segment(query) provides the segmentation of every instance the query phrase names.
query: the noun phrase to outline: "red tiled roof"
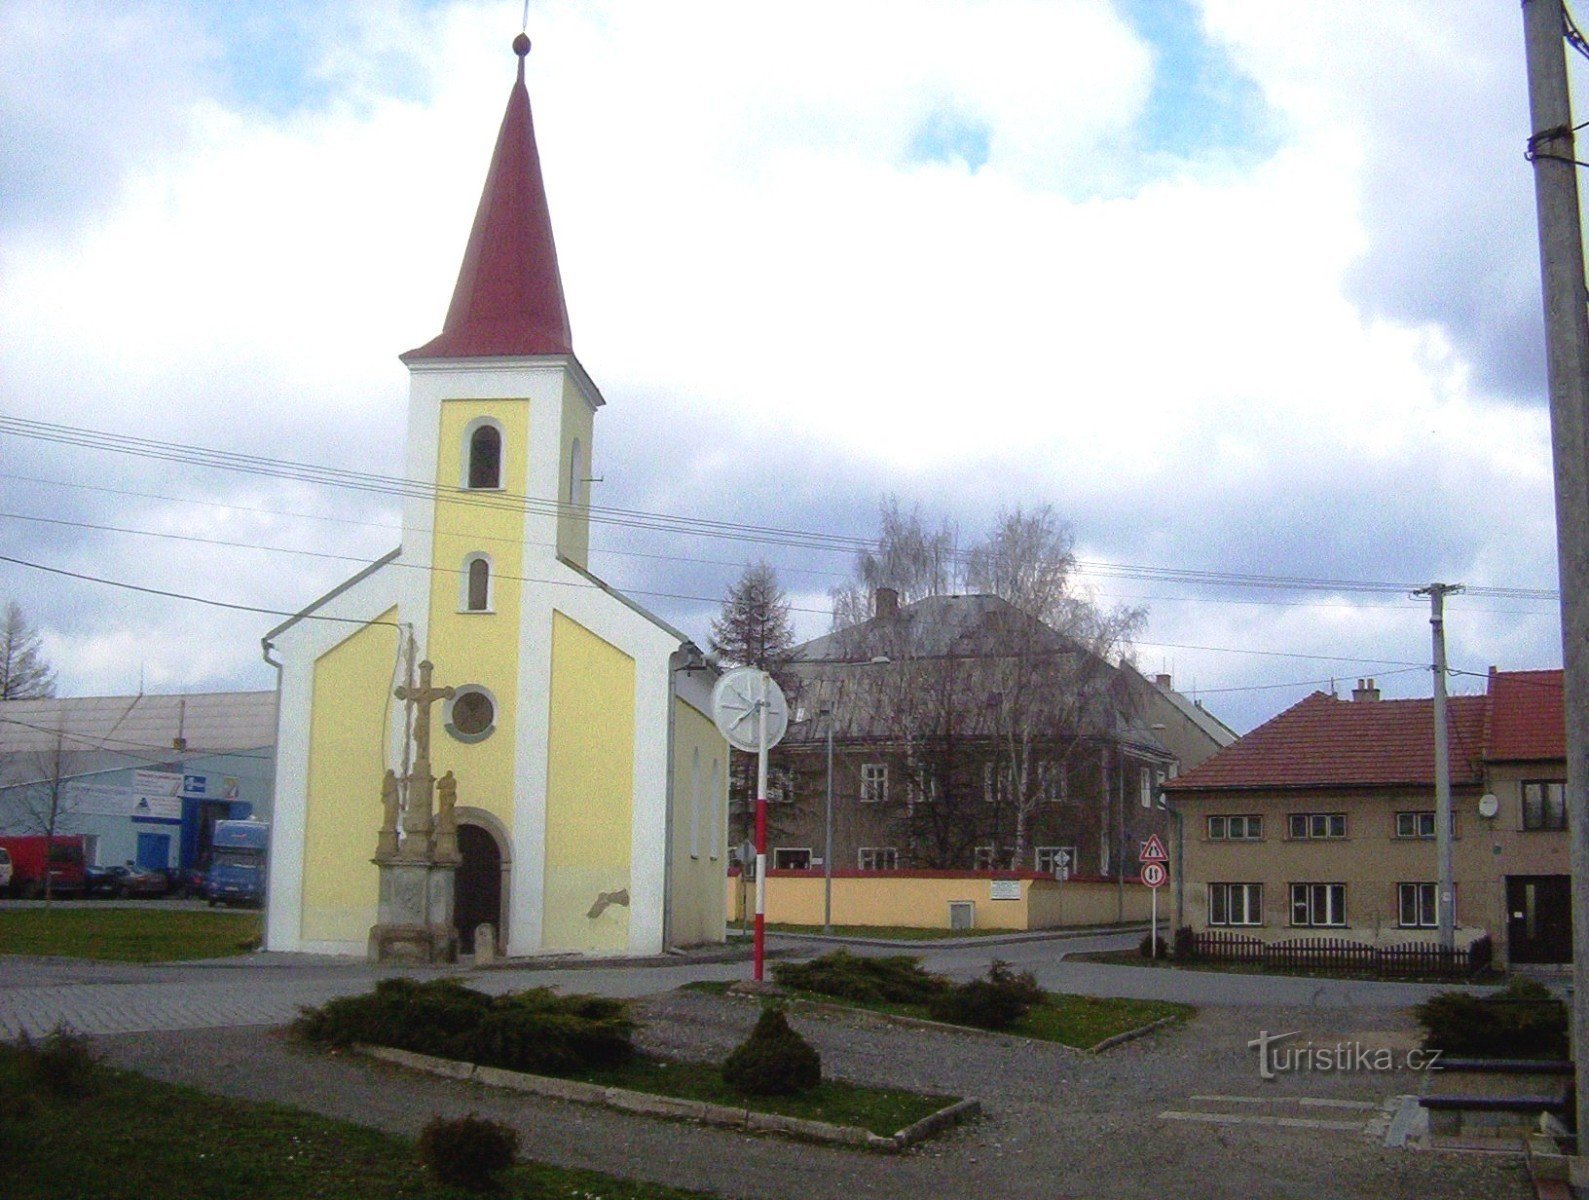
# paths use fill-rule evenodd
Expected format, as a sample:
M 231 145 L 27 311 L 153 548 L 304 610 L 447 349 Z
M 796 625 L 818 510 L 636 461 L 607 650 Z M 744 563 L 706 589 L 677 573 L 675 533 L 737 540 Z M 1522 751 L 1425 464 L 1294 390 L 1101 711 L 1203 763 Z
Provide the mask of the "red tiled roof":
M 1355 702 L 1316 692 L 1165 786 L 1172 791 L 1273 788 L 1284 789 L 1336 786 L 1434 785 L 1432 699 Z M 1484 746 L 1486 696 L 1457 696 L 1448 700 L 1450 774 L 1453 784 L 1474 784 L 1482 781 L 1480 756 Z
M 443 330 L 437 338 L 402 356 L 403 361 L 490 356 L 522 356 L 572 354 L 572 342 L 525 82 L 523 56 L 528 53 L 529 41 L 521 35 L 513 44 L 519 59 L 517 83 L 512 89 Z
M 1565 758 L 1565 723 L 1562 670 L 1556 669 L 1509 672 L 1492 671 L 1489 678 L 1490 711 L 1485 746 L 1485 758 L 1495 761 L 1561 760 Z

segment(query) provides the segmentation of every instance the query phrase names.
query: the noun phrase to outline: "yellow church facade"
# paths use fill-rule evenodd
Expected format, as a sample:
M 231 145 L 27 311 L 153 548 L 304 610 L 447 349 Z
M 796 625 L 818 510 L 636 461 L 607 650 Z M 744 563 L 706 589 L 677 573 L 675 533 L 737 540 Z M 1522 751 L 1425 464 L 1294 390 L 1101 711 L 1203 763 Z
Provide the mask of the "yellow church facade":
M 573 353 L 525 87 L 521 36 L 519 69 L 442 335 L 402 357 L 411 374 L 402 546 L 267 635 L 267 656 L 280 665 L 280 712 L 266 948 L 364 955 L 377 917 L 380 880 L 374 858 L 386 771 L 406 774 L 411 708 L 393 696 L 420 659 L 433 663 L 435 683 L 454 690 L 436 709 L 430 752 L 433 774 L 457 779 L 458 867 L 454 921 L 466 953 L 481 923 L 493 927 L 497 953 L 641 955 L 724 938 L 727 747 L 710 718 L 712 671 L 686 637 L 597 579 L 588 567 L 591 441 L 603 398 Z

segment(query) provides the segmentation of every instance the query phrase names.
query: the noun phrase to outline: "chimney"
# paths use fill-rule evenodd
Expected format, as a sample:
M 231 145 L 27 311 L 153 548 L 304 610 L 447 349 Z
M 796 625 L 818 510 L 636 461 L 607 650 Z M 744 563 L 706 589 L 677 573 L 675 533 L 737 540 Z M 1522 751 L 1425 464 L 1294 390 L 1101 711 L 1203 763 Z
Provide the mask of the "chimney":
M 1172 680 L 1172 676 L 1167 673 L 1160 673 L 1155 676 L 1155 683 L 1161 688 L 1167 691 L 1171 690 Z
M 899 594 L 896 589 L 888 587 L 880 587 L 874 590 L 874 616 L 880 618 L 891 618 L 897 616 L 899 604 Z
M 1353 702 L 1374 702 L 1380 700 L 1380 692 L 1373 678 L 1363 679 L 1359 678 L 1352 694 Z

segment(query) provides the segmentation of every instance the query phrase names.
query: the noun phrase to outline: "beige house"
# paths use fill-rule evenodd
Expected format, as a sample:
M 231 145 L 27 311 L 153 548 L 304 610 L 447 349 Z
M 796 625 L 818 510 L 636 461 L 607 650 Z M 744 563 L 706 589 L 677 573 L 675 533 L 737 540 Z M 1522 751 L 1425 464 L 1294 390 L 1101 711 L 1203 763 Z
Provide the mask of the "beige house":
M 1327 935 L 1376 946 L 1434 940 L 1437 930 L 1432 700 L 1381 700 L 1371 680 L 1360 684 L 1350 701 L 1316 692 L 1164 787 L 1167 801 L 1179 818 L 1171 848 L 1180 921 L 1198 932 L 1217 928 L 1273 941 Z M 1490 935 L 1499 962 L 1563 962 L 1570 958 L 1570 890 L 1563 782 L 1566 776 L 1561 671 L 1491 672 L 1484 695 L 1451 697 L 1448 707 L 1457 937 L 1459 946 Z

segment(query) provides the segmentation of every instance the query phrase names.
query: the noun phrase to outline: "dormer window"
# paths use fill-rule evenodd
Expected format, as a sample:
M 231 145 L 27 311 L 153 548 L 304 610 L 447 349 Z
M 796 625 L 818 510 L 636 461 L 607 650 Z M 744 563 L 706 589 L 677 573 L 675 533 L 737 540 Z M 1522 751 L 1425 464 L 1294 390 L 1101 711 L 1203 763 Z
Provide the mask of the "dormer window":
M 498 428 L 491 424 L 481 424 L 474 428 L 469 438 L 466 487 L 470 489 L 497 489 L 501 487 L 502 436 Z

